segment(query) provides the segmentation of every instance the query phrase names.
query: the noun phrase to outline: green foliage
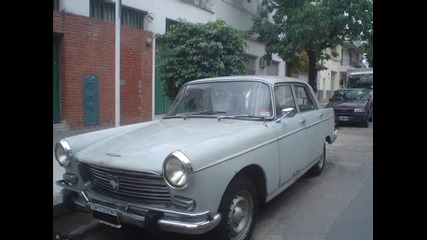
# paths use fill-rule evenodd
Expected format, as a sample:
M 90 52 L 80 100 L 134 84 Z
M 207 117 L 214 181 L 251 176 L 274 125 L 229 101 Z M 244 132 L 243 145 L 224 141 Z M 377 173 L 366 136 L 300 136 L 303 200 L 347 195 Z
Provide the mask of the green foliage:
M 315 79 L 317 75 L 317 65 L 325 60 L 329 60 L 332 56 L 323 50 L 330 48 L 334 48 L 345 41 L 361 40 L 372 47 L 373 21 L 372 0 L 319 0 L 315 1 L 311 0 L 264 0 L 258 16 L 253 19 L 253 25 L 250 31 L 256 38 L 266 44 L 266 52 L 271 53 L 276 53 L 285 60 L 295 61 L 296 58 L 300 58 L 302 52 L 308 56 L 309 84 L 315 89 L 316 84 Z
M 246 72 L 245 64 L 247 60 L 244 54 L 246 45 L 244 40 L 247 36 L 246 33 L 227 25 L 224 21 L 220 20 L 206 24 L 196 23 L 191 23 L 183 21 L 172 26 L 170 31 L 163 34 L 156 34 L 158 51 L 162 56 L 158 68 L 159 78 L 165 83 L 163 93 L 173 100 L 181 86 L 187 82 L 192 80 L 210 77 L 238 75 L 245 74 Z

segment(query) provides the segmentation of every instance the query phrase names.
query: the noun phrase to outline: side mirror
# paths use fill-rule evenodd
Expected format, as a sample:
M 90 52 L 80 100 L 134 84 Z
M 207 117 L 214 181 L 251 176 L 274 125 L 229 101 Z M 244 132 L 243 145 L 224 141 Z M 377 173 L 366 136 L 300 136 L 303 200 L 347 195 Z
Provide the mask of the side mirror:
M 280 123 L 282 120 L 283 119 L 288 115 L 293 112 L 297 112 L 296 111 L 295 109 L 291 107 L 292 108 L 286 108 L 281 110 L 282 116 L 283 117 L 281 117 L 275 121 L 277 122 L 275 123 Z

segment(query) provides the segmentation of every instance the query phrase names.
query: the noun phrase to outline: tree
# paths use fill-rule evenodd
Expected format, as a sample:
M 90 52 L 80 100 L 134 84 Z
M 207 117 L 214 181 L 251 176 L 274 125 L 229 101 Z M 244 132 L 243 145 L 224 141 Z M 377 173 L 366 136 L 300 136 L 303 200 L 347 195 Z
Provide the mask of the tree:
M 372 0 L 263 0 L 259 13 L 253 20 L 253 25 L 250 31 L 256 38 L 266 44 L 266 52 L 269 54 L 276 53 L 285 60 L 298 61 L 300 56 L 306 55 L 308 59 L 308 69 L 309 77 L 308 82 L 316 92 L 316 78 L 319 67 L 323 61 L 331 58 L 334 53 L 328 54 L 325 50 L 328 48 L 334 48 L 345 41 L 352 41 L 356 40 L 363 41 L 366 46 L 372 46 L 373 22 Z
M 227 25 L 222 19 L 205 24 L 199 23 L 191 23 L 183 21 L 172 26 L 170 31 L 163 34 L 156 35 L 158 46 L 158 50 L 163 52 L 162 60 L 159 64 L 159 76 L 164 85 L 163 93 L 173 100 L 182 85 L 189 81 L 202 78 L 221 76 L 239 75 L 247 73 L 245 65 L 246 61 L 245 50 L 246 44 L 244 40 L 248 35 L 244 32 Z

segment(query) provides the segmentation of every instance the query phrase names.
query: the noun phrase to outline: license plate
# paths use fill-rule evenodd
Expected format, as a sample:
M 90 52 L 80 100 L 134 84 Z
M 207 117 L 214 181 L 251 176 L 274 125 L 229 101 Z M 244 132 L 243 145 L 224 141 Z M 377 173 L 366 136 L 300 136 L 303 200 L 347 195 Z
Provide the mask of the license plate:
M 339 116 L 338 120 L 339 119 L 341 121 L 348 121 L 348 116 Z
M 117 212 L 104 208 L 96 206 L 91 206 L 92 212 L 93 217 L 103 223 L 114 227 L 119 228 L 121 227 L 117 213 Z

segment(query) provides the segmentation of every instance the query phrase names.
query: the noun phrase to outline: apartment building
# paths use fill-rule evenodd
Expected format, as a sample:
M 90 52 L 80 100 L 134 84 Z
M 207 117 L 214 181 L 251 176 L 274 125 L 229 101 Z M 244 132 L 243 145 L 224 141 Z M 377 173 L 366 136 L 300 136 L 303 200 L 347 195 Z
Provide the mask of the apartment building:
M 345 42 L 341 45 L 340 45 L 333 49 L 326 49 L 327 53 L 331 54 L 333 50 L 338 55 L 330 60 L 325 62 L 324 65 L 327 69 L 318 72 L 317 85 L 317 91 L 318 99 L 322 101 L 326 101 L 332 96 L 334 91 L 345 86 L 346 86 L 347 76 L 347 71 L 350 69 L 354 69 L 364 67 L 362 63 L 362 55 L 359 50 L 359 45 L 356 43 Z

